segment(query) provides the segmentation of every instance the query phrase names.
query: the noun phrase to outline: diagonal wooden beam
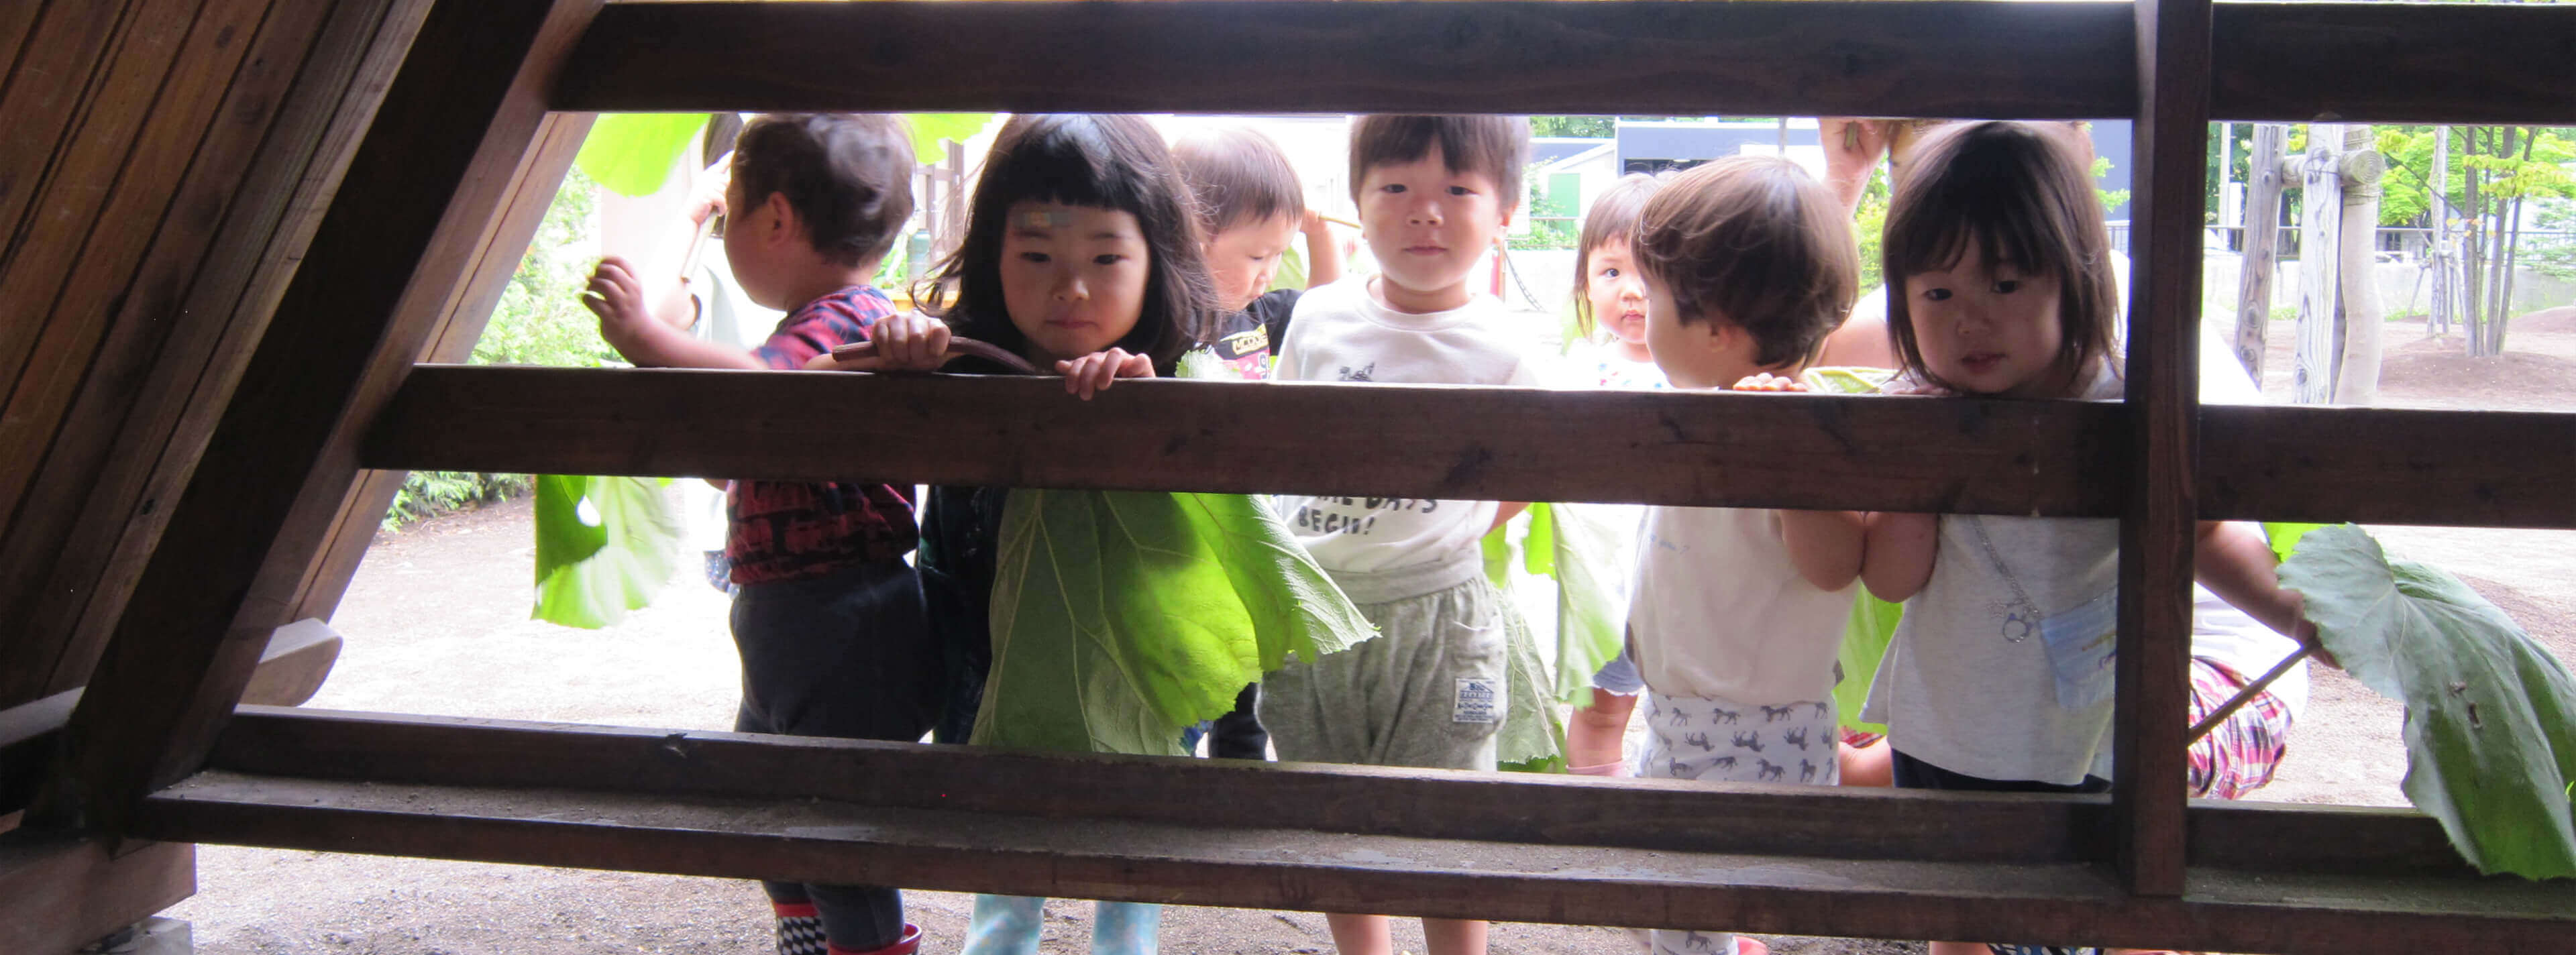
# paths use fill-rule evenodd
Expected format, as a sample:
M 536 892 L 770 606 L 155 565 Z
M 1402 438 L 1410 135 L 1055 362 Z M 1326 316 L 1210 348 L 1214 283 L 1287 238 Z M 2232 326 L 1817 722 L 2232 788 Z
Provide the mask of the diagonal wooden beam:
M 2194 539 L 2197 516 L 2198 352 L 2202 188 L 2209 117 L 2210 6 L 2208 0 L 2138 0 L 2135 6 L 2139 95 L 2133 168 L 2140 170 L 2134 250 L 2140 266 L 2132 286 L 2125 400 L 2131 415 L 2128 497 L 2121 521 L 2114 759 L 2115 865 L 2132 894 L 2175 897 L 2184 891 L 2188 842 L 2185 821 L 2187 707 Z
M 465 271 L 547 115 L 542 92 L 599 5 L 593 0 L 498 5 L 444 0 L 430 12 L 274 317 L 172 516 L 72 723 L 72 765 L 46 806 L 113 834 L 122 833 L 139 798 L 199 766 L 249 677 L 271 631 L 284 624 L 312 554 L 282 542 L 317 538 L 329 526 L 356 476 L 354 441 L 419 355 L 454 284 Z

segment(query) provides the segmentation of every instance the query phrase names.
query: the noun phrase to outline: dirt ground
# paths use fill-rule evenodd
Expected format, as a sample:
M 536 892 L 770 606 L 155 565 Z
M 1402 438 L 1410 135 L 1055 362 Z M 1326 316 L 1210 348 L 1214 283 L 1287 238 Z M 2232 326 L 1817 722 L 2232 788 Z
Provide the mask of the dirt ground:
M 313 707 L 680 728 L 729 728 L 738 679 L 720 595 L 687 569 L 646 609 L 615 628 L 589 633 L 526 620 L 532 548 L 527 504 L 514 502 L 431 521 L 376 542 L 333 623 L 349 644 Z M 751 882 L 208 846 L 200 851 L 200 892 L 166 914 L 192 922 L 198 951 L 210 954 L 603 955 L 632 952 L 752 954 L 771 951 L 765 899 Z M 2403 806 L 2402 708 L 2334 672 L 2320 670 L 2280 775 L 2258 800 Z M 2568 410 L 2576 405 L 2576 317 L 2565 320 L 2514 329 L 2506 373 L 2456 355 L 2457 341 L 2420 341 L 2420 326 L 2390 325 L 2383 405 Z M 2567 661 L 2576 656 L 2576 532 L 2386 527 L 2372 528 L 2391 549 L 2460 573 Z M 1330 953 L 1323 919 L 1310 913 L 1174 907 L 1166 910 L 1162 939 L 1169 952 Z M 1621 933 L 1606 928 L 1503 924 L 1493 930 L 1493 952 L 1625 955 L 1636 950 Z M 967 895 L 916 891 L 906 897 L 935 954 L 954 951 L 972 903 Z M 1923 950 L 1918 943 L 1772 937 L 1773 950 L 1787 955 L 1892 955 Z M 1088 904 L 1052 903 L 1044 952 L 1086 951 Z M 2267 392 L 2287 389 L 2287 336 L 2267 360 Z M 1399 950 L 1421 952 L 1419 931 L 1400 921 Z

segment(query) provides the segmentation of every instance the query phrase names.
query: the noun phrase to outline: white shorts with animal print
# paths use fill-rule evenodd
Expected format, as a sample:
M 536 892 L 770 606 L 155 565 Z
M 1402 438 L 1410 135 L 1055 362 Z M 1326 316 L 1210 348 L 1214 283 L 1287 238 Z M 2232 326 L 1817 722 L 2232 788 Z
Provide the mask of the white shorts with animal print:
M 1666 695 L 1650 688 L 1646 691 L 1648 735 L 1638 775 L 1643 777 L 1721 781 L 1833 785 L 1838 782 L 1837 715 L 1831 699 L 1769 704 L 1741 704 L 1724 700 Z M 1655 929 L 1650 940 L 1652 955 L 1730 955 L 1736 950 L 1731 933 Z

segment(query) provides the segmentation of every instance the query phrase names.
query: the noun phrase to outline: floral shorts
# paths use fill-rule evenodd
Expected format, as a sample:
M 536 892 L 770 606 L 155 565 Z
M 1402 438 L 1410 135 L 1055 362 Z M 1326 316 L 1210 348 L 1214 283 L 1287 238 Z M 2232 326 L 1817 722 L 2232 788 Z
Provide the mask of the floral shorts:
M 2256 696 L 2189 748 L 2189 796 L 2235 800 L 2269 783 L 2284 755 L 2292 718 L 2283 700 L 2268 691 Z M 2190 721 L 2195 725 L 2240 692 L 2252 680 L 2232 669 L 2203 657 L 2192 659 Z

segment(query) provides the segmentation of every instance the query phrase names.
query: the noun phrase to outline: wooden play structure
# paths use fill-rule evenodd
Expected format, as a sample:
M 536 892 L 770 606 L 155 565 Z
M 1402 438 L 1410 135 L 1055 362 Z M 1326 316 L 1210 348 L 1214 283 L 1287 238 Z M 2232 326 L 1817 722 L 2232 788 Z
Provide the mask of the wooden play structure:
M 57 0 L 0 5 L 0 220 L 11 224 L 0 292 L 0 800 L 19 825 L 0 837 L 0 954 L 56 955 L 192 892 L 193 842 L 1212 905 L 1901 938 L 1993 938 L 2236 952 L 2576 951 L 2576 885 L 2478 877 L 2417 812 L 2186 802 L 2184 746 L 2191 523 L 2198 517 L 2576 528 L 2576 415 L 2196 405 L 2204 148 L 2212 119 L 2576 123 L 2576 7 L 2246 3 L 1706 2 L 1106 2 L 622 3 L 570 0 Z M 401 476 L 406 468 L 1568 500 L 2120 517 L 2119 786 L 2108 798 L 1669 787 L 1591 779 L 1078 756 L 244 706 L 261 659 L 310 651 Z M 1703 113 L 2136 119 L 2136 274 L 2124 403 L 2010 402 L 1139 382 L 1081 403 L 1036 380 L 459 367 L 596 111 L 658 110 Z M 1371 431 L 1287 436 L 1264 423 L 1365 418 Z M 825 420 L 773 412 L 810 403 L 874 410 Z M 305 643 L 269 650 L 290 624 Z

